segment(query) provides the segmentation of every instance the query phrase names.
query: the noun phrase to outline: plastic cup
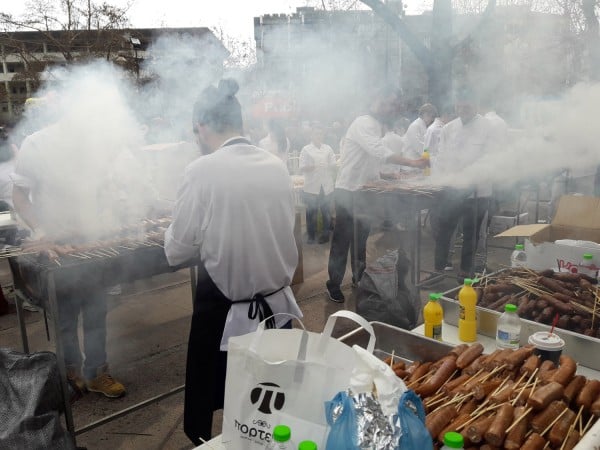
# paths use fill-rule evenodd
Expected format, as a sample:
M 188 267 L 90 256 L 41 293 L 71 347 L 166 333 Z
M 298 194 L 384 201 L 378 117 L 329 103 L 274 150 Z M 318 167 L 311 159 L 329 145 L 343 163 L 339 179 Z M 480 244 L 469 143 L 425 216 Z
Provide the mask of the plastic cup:
M 534 353 L 540 356 L 542 361 L 549 360 L 553 362 L 558 366 L 560 357 L 565 344 L 564 340 L 556 334 L 543 331 L 541 331 L 529 336 L 528 342 L 535 347 Z

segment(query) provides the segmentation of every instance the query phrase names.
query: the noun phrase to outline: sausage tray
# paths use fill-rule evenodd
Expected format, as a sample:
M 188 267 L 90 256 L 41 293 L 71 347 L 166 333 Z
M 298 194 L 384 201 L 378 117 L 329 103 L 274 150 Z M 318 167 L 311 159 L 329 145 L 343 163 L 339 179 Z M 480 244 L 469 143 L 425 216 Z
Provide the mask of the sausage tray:
M 382 359 L 392 354 L 406 361 L 412 361 L 416 360 L 429 361 L 437 360 L 445 355 L 452 349 L 453 345 L 428 338 L 418 334 L 380 322 L 370 322 L 374 330 L 376 341 L 374 354 Z M 574 450 L 600 450 L 600 421 L 599 419 L 574 448 Z M 356 345 L 366 347 L 370 336 L 367 331 L 361 327 L 340 337 L 339 340 L 351 346 Z M 453 299 L 444 299 L 456 303 Z M 456 304 L 456 313 L 458 313 L 458 305 Z M 448 310 L 444 309 L 445 315 Z

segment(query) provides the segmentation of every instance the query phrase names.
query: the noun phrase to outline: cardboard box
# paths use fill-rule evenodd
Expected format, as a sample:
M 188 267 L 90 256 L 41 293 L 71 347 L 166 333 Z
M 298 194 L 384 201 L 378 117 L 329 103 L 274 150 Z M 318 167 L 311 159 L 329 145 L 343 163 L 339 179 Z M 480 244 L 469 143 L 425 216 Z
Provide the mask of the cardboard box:
M 576 272 L 584 253 L 590 253 L 594 255 L 595 266 L 600 266 L 600 250 L 596 247 L 589 247 L 584 244 L 576 246 L 556 244 L 556 240 L 570 239 L 600 243 L 600 198 L 581 196 L 563 196 L 560 200 L 554 220 L 549 224 L 533 224 L 516 226 L 497 235 L 497 237 L 525 237 L 525 251 L 527 255 L 527 266 L 535 270 L 541 270 L 558 267 L 560 270 Z
M 503 232 L 519 224 L 524 224 L 528 223 L 528 212 L 521 213 L 518 217 L 516 212 L 502 212 L 497 215 L 492 216 L 490 223 L 489 230 L 489 234 L 495 235 Z

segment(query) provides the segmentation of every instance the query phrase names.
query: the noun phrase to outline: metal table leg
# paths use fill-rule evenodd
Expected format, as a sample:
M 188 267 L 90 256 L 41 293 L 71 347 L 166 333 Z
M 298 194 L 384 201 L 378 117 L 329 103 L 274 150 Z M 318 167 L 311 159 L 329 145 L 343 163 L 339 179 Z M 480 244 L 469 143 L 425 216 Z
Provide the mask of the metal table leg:
M 67 375 L 61 336 L 55 285 L 54 275 L 52 271 L 49 271 L 47 280 L 48 286 L 48 298 L 50 313 L 52 321 L 52 333 L 55 343 L 57 361 L 57 365 L 59 373 L 63 399 L 65 418 L 67 429 L 71 435 L 75 444 L 75 429 L 73 419 L 67 382 Z
M 19 325 L 22 343 L 23 352 L 27 354 L 29 353 L 29 348 L 27 332 L 24 318 L 23 303 L 23 299 L 19 293 L 15 291 L 15 301 L 17 317 Z

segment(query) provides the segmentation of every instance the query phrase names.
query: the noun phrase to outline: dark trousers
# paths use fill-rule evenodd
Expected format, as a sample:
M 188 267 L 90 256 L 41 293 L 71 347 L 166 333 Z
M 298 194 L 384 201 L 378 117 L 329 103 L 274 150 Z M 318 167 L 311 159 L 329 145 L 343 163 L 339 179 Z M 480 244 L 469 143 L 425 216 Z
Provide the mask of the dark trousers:
M 489 205 L 489 198 L 467 199 L 456 194 L 445 196 L 440 203 L 438 211 L 438 227 L 435 246 L 435 270 L 443 270 L 448 260 L 452 236 L 458 224 L 462 222 L 463 241 L 461 254 L 460 271 L 471 274 L 473 270 L 473 260 L 479 238 L 481 225 Z
M 227 352 L 221 351 L 220 346 L 226 319 L 230 306 L 230 301 L 216 286 L 203 267 L 199 267 L 198 279 L 187 352 L 185 393 L 184 402 L 184 432 L 195 445 L 201 445 L 201 438 L 206 441 L 211 440 L 212 420 L 213 412 L 223 408 L 224 403 L 225 385 L 227 361 Z M 283 328 L 291 328 L 291 322 L 287 323 Z
M 370 230 L 370 224 L 367 214 L 360 214 L 364 210 L 361 199 L 357 193 L 341 189 L 336 189 L 334 194 L 336 217 L 332 238 L 328 266 L 329 277 L 328 286 L 333 287 L 339 287 L 343 280 L 347 264 L 348 252 L 350 250 L 351 265 L 352 269 L 353 281 L 358 282 L 366 268 L 366 245 Z M 354 215 L 354 206 L 356 206 L 356 219 Z
M 306 206 L 306 218 L 308 239 L 313 241 L 316 237 L 317 227 L 317 220 L 318 212 L 320 209 L 322 216 L 322 223 L 323 227 L 322 232 L 322 236 L 328 236 L 330 229 L 331 218 L 330 217 L 330 211 L 331 195 L 325 195 L 322 187 L 319 194 L 310 194 L 305 192 L 303 195 L 304 202 Z
M 84 364 L 83 374 L 88 380 L 97 377 L 97 370 L 106 364 L 107 357 L 106 352 L 106 331 L 107 297 L 105 291 L 101 288 L 94 288 L 86 290 L 76 288 L 67 290 L 57 290 L 58 316 L 65 361 L 66 365 L 77 369 L 81 367 L 82 359 L 78 335 L 78 321 L 80 314 L 82 319 Z

